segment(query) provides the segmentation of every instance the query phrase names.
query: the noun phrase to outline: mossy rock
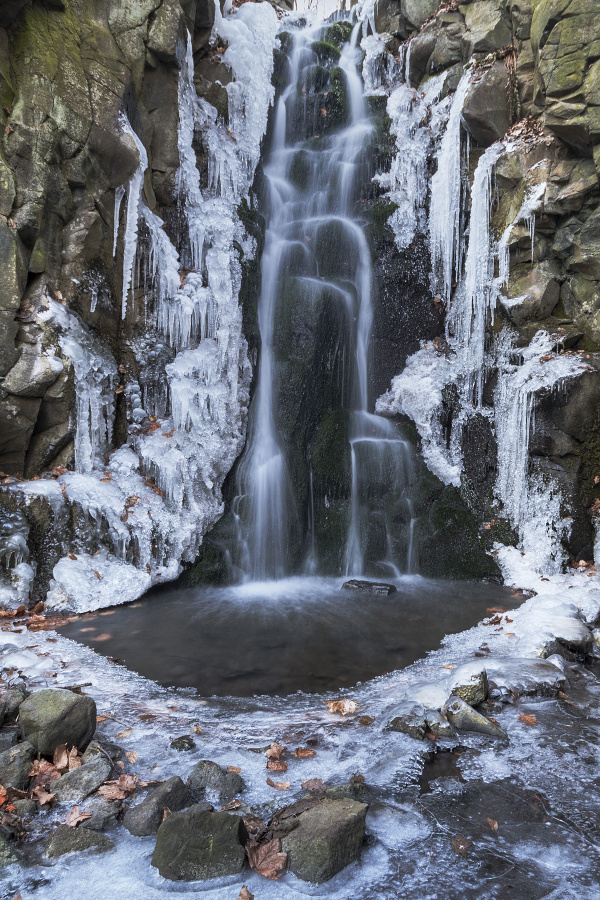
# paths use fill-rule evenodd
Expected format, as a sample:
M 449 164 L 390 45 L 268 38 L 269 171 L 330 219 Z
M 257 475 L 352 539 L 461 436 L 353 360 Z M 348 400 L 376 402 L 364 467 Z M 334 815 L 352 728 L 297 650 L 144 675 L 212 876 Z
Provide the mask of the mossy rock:
M 329 44 L 340 48 L 350 40 L 353 28 L 353 23 L 345 21 L 347 22 L 337 22 L 328 27 L 324 33 L 323 40 Z
M 311 47 L 321 65 L 327 67 L 334 65 L 339 61 L 341 54 L 339 47 L 334 44 L 324 40 L 317 40 L 312 43 Z

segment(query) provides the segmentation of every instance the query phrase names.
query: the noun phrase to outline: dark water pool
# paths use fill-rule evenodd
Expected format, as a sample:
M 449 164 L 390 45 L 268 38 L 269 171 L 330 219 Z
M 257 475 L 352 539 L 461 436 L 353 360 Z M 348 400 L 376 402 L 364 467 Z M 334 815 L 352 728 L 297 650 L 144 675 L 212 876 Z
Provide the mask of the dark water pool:
M 432 581 L 408 575 L 397 582 L 398 591 L 387 597 L 341 590 L 342 580 L 314 578 L 293 578 L 282 581 L 223 588 L 164 589 L 138 602 L 79 617 L 59 629 L 61 633 L 125 663 L 129 668 L 166 686 L 194 687 L 206 696 L 250 696 L 254 694 L 286 695 L 297 691 L 316 692 L 336 690 L 406 666 L 438 647 L 445 634 L 460 632 L 472 626 L 494 609 L 512 609 L 522 601 L 522 596 L 496 584 Z

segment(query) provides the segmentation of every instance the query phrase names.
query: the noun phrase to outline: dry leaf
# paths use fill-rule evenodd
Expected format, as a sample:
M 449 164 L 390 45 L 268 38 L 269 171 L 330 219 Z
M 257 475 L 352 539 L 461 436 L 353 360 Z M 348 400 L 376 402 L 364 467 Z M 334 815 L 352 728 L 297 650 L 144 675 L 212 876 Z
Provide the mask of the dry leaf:
M 34 788 L 33 792 L 40 806 L 43 806 L 50 803 L 54 800 L 56 795 L 47 791 L 40 787 L 41 788 Z
M 98 789 L 97 794 L 108 800 L 127 799 L 131 793 L 135 790 L 138 780 L 137 776 L 123 774 L 115 781 L 109 781 L 104 784 Z
M 239 799 L 235 799 L 224 805 L 221 809 L 221 811 L 232 811 L 240 808 L 242 804 Z
M 455 666 L 451 664 L 447 664 L 443 666 L 444 669 L 453 670 L 455 669 Z
M 241 767 L 238 767 L 229 765 L 225 768 L 227 768 L 227 772 L 233 774 L 240 774 L 241 772 Z
M 326 703 L 329 712 L 334 713 L 338 713 L 344 715 L 348 715 L 355 712 L 358 709 L 358 705 L 355 701 L 347 699 L 342 699 L 340 700 L 331 700 Z
M 123 731 L 116 734 L 115 738 L 119 739 L 128 737 L 132 734 L 134 729 L 132 728 L 128 728 Z
M 287 862 L 287 854 L 281 852 L 281 842 L 279 838 L 275 838 L 263 844 L 257 844 L 250 841 L 246 846 L 246 851 L 250 867 L 263 876 L 272 879 L 276 879 L 278 874 L 285 869 Z
M 519 714 L 519 720 L 525 724 L 531 726 L 535 726 L 537 723 L 537 719 L 535 715 L 527 714 Z
M 286 748 L 279 744 L 274 741 L 266 752 L 267 759 L 272 759 L 279 760 L 286 752 Z
M 488 817 L 487 816 L 486 820 L 491 830 L 495 832 L 498 831 L 498 824 L 496 820 L 492 818 Z
M 34 778 L 34 782 L 32 786 L 34 790 L 38 788 L 45 790 L 49 788 L 51 784 L 59 778 L 61 774 L 59 770 L 51 763 L 42 759 L 33 762 L 29 772 L 29 776 Z
M 194 724 L 193 726 L 192 724 L 190 731 L 193 733 L 197 734 L 201 734 L 203 730 L 201 726 L 198 724 Z
M 462 856 L 466 857 L 466 852 L 469 848 L 473 846 L 473 842 L 461 835 L 457 835 L 451 839 L 451 847 L 453 851 Z
M 375 722 L 375 717 L 366 715 L 359 717 L 358 722 L 361 726 L 369 726 Z
M 317 778 L 312 778 L 314 779 L 309 779 L 302 782 L 302 787 L 310 792 L 325 792 L 325 784 L 322 780 Z
M 274 782 L 271 778 L 267 778 L 266 783 L 270 786 L 275 788 L 279 790 L 286 790 L 291 786 L 291 782 L 287 781 L 283 782 Z
M 295 756 L 298 758 L 305 758 L 312 757 L 316 755 L 316 751 L 312 749 L 306 748 L 298 747 L 295 752 Z
M 137 752 L 132 750 L 133 751 L 127 751 L 125 755 L 127 759 L 131 764 L 135 764 L 138 760 L 138 754 Z
M 287 763 L 283 761 L 275 759 L 267 760 L 267 767 L 270 771 L 277 772 L 286 772 L 288 767 Z
M 97 715 L 96 718 L 97 723 L 101 723 L 105 721 L 109 720 L 110 717 L 102 715 Z
M 238 900 L 254 900 L 254 896 L 248 889 L 244 884 L 237 899 Z
M 55 749 L 53 757 L 53 763 L 57 770 L 63 772 L 67 770 L 69 765 L 69 754 L 66 744 L 61 744 Z
M 71 827 L 76 827 L 82 822 L 90 818 L 91 818 L 91 813 L 79 813 L 79 807 L 75 806 L 69 815 L 66 820 L 66 824 Z

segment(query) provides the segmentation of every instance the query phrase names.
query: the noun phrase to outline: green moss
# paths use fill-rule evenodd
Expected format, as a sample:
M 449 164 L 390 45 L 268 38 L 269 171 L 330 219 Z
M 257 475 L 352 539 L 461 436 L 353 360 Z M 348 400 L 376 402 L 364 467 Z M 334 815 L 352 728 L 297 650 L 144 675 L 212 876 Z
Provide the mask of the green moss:
M 324 34 L 323 38 L 325 42 L 329 43 L 341 48 L 343 44 L 347 43 L 350 39 L 352 32 L 353 26 L 351 22 L 337 22 L 328 27 Z
M 300 150 L 294 156 L 290 165 L 288 176 L 293 185 L 301 192 L 305 192 L 309 185 L 311 173 L 311 157 L 306 151 Z
M 333 65 L 339 61 L 341 54 L 340 50 L 335 44 L 322 40 L 312 42 L 311 46 L 320 64 L 327 67 Z
M 389 221 L 390 217 L 397 210 L 398 205 L 392 201 L 382 198 L 370 204 L 367 210 L 368 222 L 365 231 L 370 246 L 375 254 L 384 245 L 394 240 L 393 233 Z
M 346 125 L 349 120 L 350 111 L 348 93 L 346 81 L 343 69 L 336 67 L 331 70 L 330 77 L 330 89 L 327 99 L 326 97 L 327 122 L 328 129 L 340 128 Z
M 351 463 L 351 458 L 348 429 L 349 425 L 349 411 L 340 407 L 330 411 L 321 421 L 317 429 L 311 445 L 310 452 L 314 476 L 324 491 L 328 491 L 336 495 L 348 492 Z

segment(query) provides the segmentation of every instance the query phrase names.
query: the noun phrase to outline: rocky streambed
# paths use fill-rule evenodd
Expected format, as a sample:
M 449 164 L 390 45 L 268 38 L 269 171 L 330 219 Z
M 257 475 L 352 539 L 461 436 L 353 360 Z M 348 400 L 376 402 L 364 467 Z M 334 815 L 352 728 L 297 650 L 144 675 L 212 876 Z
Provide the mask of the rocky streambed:
M 595 626 L 600 608 L 595 572 L 574 572 L 537 583 L 538 593 L 513 612 L 491 614 L 472 630 L 447 638 L 440 650 L 406 668 L 335 695 L 298 694 L 287 697 L 203 698 L 194 690 L 166 690 L 56 633 L 5 624 L 2 641 L 4 719 L 0 771 L 6 793 L 2 808 L 2 896 L 70 897 L 84 883 L 88 897 L 154 898 L 200 891 L 209 898 L 302 897 L 308 892 L 333 898 L 418 896 L 461 898 L 594 896 L 600 873 L 597 860 L 598 831 L 597 730 L 600 719 L 600 693 L 594 667 Z

